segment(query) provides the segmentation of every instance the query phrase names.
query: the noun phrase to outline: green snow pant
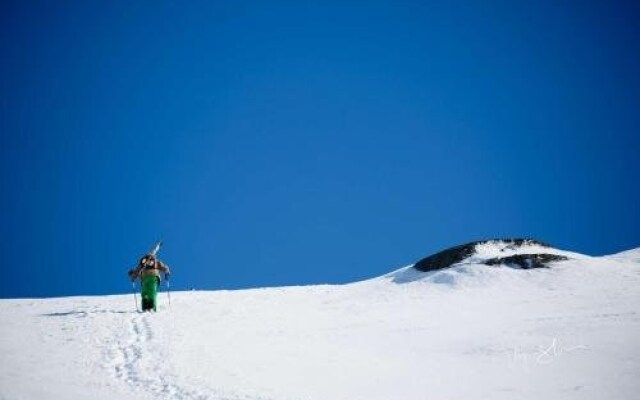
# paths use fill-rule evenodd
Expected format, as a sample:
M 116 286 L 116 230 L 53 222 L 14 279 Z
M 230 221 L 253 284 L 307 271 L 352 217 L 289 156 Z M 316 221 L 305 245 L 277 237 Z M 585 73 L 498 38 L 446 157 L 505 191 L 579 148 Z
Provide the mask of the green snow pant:
M 146 276 L 141 278 L 141 288 L 142 306 L 142 310 L 144 311 L 152 309 L 156 312 L 157 304 L 157 296 L 160 278 L 155 276 Z

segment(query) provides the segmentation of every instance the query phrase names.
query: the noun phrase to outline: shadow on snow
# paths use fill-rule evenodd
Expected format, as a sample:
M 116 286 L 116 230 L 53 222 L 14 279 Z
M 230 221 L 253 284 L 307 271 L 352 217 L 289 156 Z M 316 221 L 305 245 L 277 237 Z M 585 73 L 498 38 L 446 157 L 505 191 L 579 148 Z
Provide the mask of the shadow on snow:
M 76 311 L 61 312 L 57 312 L 41 314 L 41 316 L 50 317 L 62 317 L 71 316 L 84 317 L 89 315 L 102 314 L 128 314 L 137 313 L 136 311 L 114 310 L 94 310 L 88 311 L 74 310 Z

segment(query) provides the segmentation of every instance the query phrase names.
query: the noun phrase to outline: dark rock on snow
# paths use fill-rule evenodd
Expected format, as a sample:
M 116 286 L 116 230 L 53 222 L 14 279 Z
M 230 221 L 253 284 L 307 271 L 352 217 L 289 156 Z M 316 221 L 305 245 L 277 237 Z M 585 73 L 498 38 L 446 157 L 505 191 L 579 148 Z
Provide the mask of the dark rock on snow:
M 544 268 L 549 268 L 546 264 L 551 262 L 568 260 L 567 257 L 559 255 L 542 253 L 543 254 L 520 254 L 507 257 L 491 258 L 483 263 L 490 266 L 497 265 L 505 265 L 513 267 L 516 266 L 523 269 Z
M 489 242 L 500 242 L 506 245 L 507 249 L 516 249 L 524 245 L 536 245 L 546 247 L 552 247 L 540 241 L 529 239 L 496 239 L 492 240 L 477 241 L 447 249 L 418 261 L 413 267 L 419 270 L 425 272 L 447 268 L 468 258 L 475 254 L 477 245 Z M 485 262 L 488 265 L 501 265 L 518 266 L 526 269 L 533 268 L 546 267 L 545 263 L 556 261 L 566 260 L 567 257 L 550 254 L 522 254 L 506 257 L 502 257 L 490 259 Z

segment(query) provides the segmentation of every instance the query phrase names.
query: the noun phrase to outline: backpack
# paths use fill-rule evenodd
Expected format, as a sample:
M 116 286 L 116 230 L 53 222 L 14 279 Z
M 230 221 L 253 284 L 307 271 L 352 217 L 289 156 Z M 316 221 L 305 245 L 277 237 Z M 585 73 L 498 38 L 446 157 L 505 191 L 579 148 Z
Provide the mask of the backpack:
M 147 270 L 154 269 L 158 269 L 157 264 L 158 266 L 158 262 L 157 260 L 154 256 L 150 255 L 146 255 L 140 260 L 140 264 L 142 267 L 141 269 Z

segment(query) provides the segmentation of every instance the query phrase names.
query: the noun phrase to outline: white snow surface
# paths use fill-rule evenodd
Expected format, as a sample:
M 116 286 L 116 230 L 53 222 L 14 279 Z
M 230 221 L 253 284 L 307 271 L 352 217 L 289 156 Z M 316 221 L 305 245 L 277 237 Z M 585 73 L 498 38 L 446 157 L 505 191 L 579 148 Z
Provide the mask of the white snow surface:
M 466 399 L 637 399 L 640 385 L 640 249 L 605 257 L 574 256 L 574 260 L 555 263 L 550 269 L 522 270 L 505 267 L 491 267 L 465 262 L 446 270 L 422 273 L 408 267 L 371 280 L 344 285 L 326 285 L 227 291 L 172 292 L 170 307 L 164 292 L 159 298 L 161 305 L 158 313 L 137 313 L 132 295 L 8 300 L 0 300 L 0 400 L 36 399 L 246 399 L 371 400 Z M 506 255 L 488 244 L 476 256 Z

